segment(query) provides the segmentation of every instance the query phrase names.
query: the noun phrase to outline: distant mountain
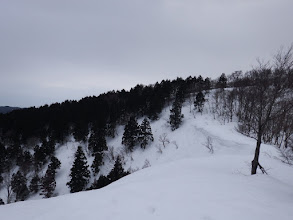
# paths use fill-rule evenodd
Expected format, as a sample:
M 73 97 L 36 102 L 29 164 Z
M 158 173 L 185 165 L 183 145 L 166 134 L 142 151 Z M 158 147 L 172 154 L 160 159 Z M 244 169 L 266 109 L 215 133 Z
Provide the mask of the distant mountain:
M 21 109 L 19 107 L 15 107 L 5 106 L 0 106 L 0 113 L 1 113 L 5 114 L 17 109 Z

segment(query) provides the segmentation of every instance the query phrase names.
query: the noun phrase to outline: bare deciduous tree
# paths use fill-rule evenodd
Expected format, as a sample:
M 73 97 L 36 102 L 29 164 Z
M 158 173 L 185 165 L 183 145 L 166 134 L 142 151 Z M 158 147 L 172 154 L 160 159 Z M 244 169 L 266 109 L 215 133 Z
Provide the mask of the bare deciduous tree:
M 143 169 L 151 166 L 151 165 L 148 159 L 146 159 L 142 168 Z
M 11 183 L 11 175 L 10 171 L 6 173 L 5 173 L 3 177 L 3 183 L 6 190 L 6 204 L 8 204 L 12 202 L 12 198 L 13 194 Z
M 266 173 L 265 169 L 259 164 L 260 147 L 263 139 L 270 128 L 273 121 L 277 119 L 283 118 L 285 114 L 292 110 L 293 106 L 293 102 L 289 95 L 292 94 L 292 85 L 289 83 L 292 79 L 292 68 L 293 64 L 292 45 L 287 51 L 281 50 L 278 53 L 274 58 L 274 64 L 264 63 L 259 61 L 258 67 L 253 69 L 249 74 L 249 78 L 251 82 L 251 85 L 247 87 L 243 87 L 241 93 L 242 108 L 239 109 L 242 121 L 241 126 L 249 129 L 248 134 L 251 132 L 256 135 L 254 136 L 257 141 L 254 157 L 252 161 L 251 174 L 256 174 L 257 168 L 259 167 L 263 173 Z
M 163 134 L 159 136 L 159 142 L 161 142 L 164 148 L 168 145 L 167 144 L 171 143 L 170 142 L 168 138 L 167 139 L 167 135 L 168 134 L 164 133 Z
M 279 150 L 280 156 L 280 160 L 284 163 L 288 164 L 289 165 L 293 165 L 293 154 L 292 149 L 286 148 L 288 149 L 284 148 L 280 148 Z
M 208 149 L 211 154 L 215 153 L 214 152 L 213 142 L 211 137 L 209 135 L 206 139 L 206 141 L 203 145 Z

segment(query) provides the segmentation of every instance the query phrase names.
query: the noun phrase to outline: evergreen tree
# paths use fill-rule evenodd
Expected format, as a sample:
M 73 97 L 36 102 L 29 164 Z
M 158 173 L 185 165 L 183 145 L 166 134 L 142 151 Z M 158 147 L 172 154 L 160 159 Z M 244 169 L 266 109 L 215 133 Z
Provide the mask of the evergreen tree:
M 96 184 L 98 184 L 96 186 L 97 188 L 101 188 L 110 184 L 111 183 L 109 179 L 105 176 L 101 175 L 98 180 Z
M 113 168 L 109 174 L 108 174 L 107 178 L 109 179 L 110 183 L 115 181 L 129 174 L 129 173 L 124 171 L 120 157 L 118 156 L 116 160 Z
M 4 145 L 0 142 L 0 186 L 3 180 L 3 178 L 1 174 L 5 171 L 5 167 L 6 155 L 6 150 Z
M 37 144 L 34 148 L 34 157 L 33 155 L 35 170 L 38 171 L 39 171 L 41 167 L 42 169 L 42 167 L 47 161 L 47 157 L 46 152 L 45 152 L 43 147 L 39 147 Z
M 75 158 L 71 171 L 70 175 L 71 179 L 67 184 L 69 186 L 71 194 L 72 193 L 81 191 L 85 189 L 88 182 L 89 181 L 90 173 L 88 169 L 87 160 L 81 146 L 79 146 L 75 154 Z
M 98 174 L 100 170 L 100 166 L 103 165 L 103 154 L 98 152 L 94 154 L 94 159 L 93 163 L 91 167 L 93 172 L 96 174 Z
M 97 181 L 96 179 L 90 188 L 91 189 L 99 189 L 108 185 L 111 183 L 109 179 L 105 176 L 101 175 Z
M 32 179 L 29 186 L 29 189 L 31 193 L 37 193 L 39 191 L 40 179 L 37 173 L 36 173 Z
M 54 156 L 52 156 L 51 159 L 49 166 L 48 164 L 48 168 L 49 168 L 55 171 L 55 173 L 58 168 L 59 170 L 61 166 L 61 162 L 58 160 L 59 159 Z
M 147 118 L 143 118 L 145 119 L 143 120 L 141 125 L 140 126 L 139 137 L 139 141 L 141 145 L 141 146 L 144 150 L 146 147 L 149 143 L 149 142 L 154 141 L 154 140 L 151 128 L 150 123 Z
M 204 88 L 202 89 L 206 90 L 210 90 L 211 86 L 211 83 L 210 78 L 207 77 L 204 82 Z
M 135 117 L 131 116 L 126 126 L 125 127 L 122 139 L 122 144 L 126 146 L 127 147 L 129 151 L 133 151 L 134 146 L 136 145 L 138 141 L 139 127 L 137 122 L 135 118 Z
M 48 157 L 50 157 L 54 155 L 55 149 L 55 143 L 52 141 L 47 141 L 45 138 L 45 141 L 44 139 L 42 143 L 42 147 L 44 154 Z
M 112 138 L 115 138 L 116 128 L 116 123 L 114 122 L 110 122 L 112 123 L 108 123 L 106 126 L 105 131 L 105 135 Z
M 169 122 L 171 126 L 171 130 L 173 131 L 177 129 L 180 125 L 182 122 L 183 114 L 181 114 L 182 103 L 181 100 L 181 95 L 177 96 L 177 94 L 174 103 L 173 101 L 172 109 L 170 111 L 170 115 Z
M 216 86 L 218 87 L 216 88 L 226 88 L 227 86 L 227 78 L 225 74 L 226 73 L 222 73 L 218 81 Z
M 73 135 L 76 141 L 82 142 L 86 142 L 87 138 L 89 132 L 88 125 L 85 121 L 77 121 L 75 124 L 75 125 L 73 129 Z
M 159 116 L 159 112 L 160 112 L 162 107 L 160 106 L 162 105 L 161 102 L 160 98 L 155 96 L 154 94 L 153 98 L 152 96 L 148 102 L 147 101 L 146 108 L 146 112 L 147 116 L 151 119 L 149 120 L 155 121 L 153 120 L 158 120 Z
M 46 199 L 47 198 L 50 198 L 53 194 L 56 187 L 56 183 L 55 176 L 58 168 L 59 169 L 60 169 L 61 163 L 56 157 L 52 156 L 51 159 L 51 160 L 45 175 L 41 180 L 41 195 L 44 195 Z
M 20 144 L 19 145 L 18 142 L 15 144 L 13 144 L 11 145 L 6 148 L 6 153 L 5 158 L 6 156 L 5 166 L 7 170 L 13 167 L 15 164 L 16 163 L 22 159 L 22 154 L 23 152 L 21 147 Z
M 96 129 L 98 130 L 93 129 L 90 136 L 89 140 L 88 147 L 91 153 L 94 155 L 97 153 L 102 153 L 102 152 L 107 150 L 108 149 L 107 144 L 105 137 L 105 133 L 104 129 Z
M 19 166 L 21 171 L 26 175 L 31 169 L 33 164 L 33 158 L 29 151 L 24 151 L 22 155 L 22 159 L 20 160 L 19 161 L 18 166 Z
M 55 175 L 55 171 L 50 168 L 48 168 L 45 175 L 41 180 L 41 191 L 40 195 L 44 195 L 45 197 L 46 198 L 50 198 L 53 194 L 56 187 Z
M 11 188 L 14 193 L 15 193 L 16 201 L 21 201 L 25 200 L 28 196 L 29 195 L 29 191 L 26 184 L 27 182 L 27 180 L 25 176 L 19 171 L 17 173 L 12 175 L 11 184 Z
M 194 107 L 199 111 L 197 112 L 202 112 L 203 110 L 204 103 L 205 101 L 204 94 L 200 91 L 196 96 L 196 100 L 194 102 Z

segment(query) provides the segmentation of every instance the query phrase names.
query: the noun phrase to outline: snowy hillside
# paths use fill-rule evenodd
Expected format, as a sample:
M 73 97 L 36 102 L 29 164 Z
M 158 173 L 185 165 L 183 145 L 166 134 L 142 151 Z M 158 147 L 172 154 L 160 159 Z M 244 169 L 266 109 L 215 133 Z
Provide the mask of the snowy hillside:
M 274 146 L 262 145 L 261 162 L 266 169 L 269 175 L 250 175 L 250 164 L 254 154 L 255 140 L 242 135 L 235 130 L 236 123 L 223 124 L 209 113 L 208 102 L 202 115 L 198 113 L 190 112 L 190 107 L 187 102 L 181 111 L 184 115 L 183 124 L 179 129 L 172 132 L 167 122 L 170 112 L 168 106 L 162 113 L 159 120 L 151 123 L 155 141 L 144 150 L 138 147 L 133 153 L 125 153 L 121 141 L 124 127 L 120 126 L 117 130 L 118 134 L 114 139 L 108 139 L 108 146 L 112 148 L 114 156 L 123 155 L 124 169 L 133 173 L 101 189 L 71 194 L 66 184 L 74 158 L 74 153 L 80 143 L 76 143 L 73 139 L 57 149 L 56 156 L 62 163 L 56 177 L 57 186 L 55 192 L 60 196 L 53 198 L 40 200 L 39 195 L 30 198 L 30 201 L 20 202 L 0 207 L 0 213 L 1 219 L 20 219 L 24 220 L 39 219 L 120 219 L 193 219 L 214 220 L 241 219 L 246 220 L 273 219 L 292 220 L 293 212 L 293 168 L 283 163 L 278 159 L 279 153 Z M 101 169 L 101 174 L 107 175 L 112 168 L 114 163 L 110 153 Z M 214 153 L 210 153 L 206 146 L 208 136 L 212 142 Z M 165 147 L 160 139 L 164 137 L 169 140 Z M 92 164 L 93 158 L 89 157 L 87 163 Z M 3 189 L 0 195 L 4 198 L 5 193 Z

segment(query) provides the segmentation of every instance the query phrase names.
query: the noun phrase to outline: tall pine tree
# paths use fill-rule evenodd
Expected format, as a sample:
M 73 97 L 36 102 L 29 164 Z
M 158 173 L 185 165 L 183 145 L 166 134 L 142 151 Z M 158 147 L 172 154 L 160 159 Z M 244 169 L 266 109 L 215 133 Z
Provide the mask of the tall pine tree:
M 94 155 L 97 153 L 102 153 L 102 152 L 107 150 L 108 149 L 107 144 L 105 137 L 105 130 L 100 128 L 101 129 L 92 129 L 91 134 L 89 140 L 88 147 L 93 156 Z
M 81 191 L 85 189 L 90 177 L 90 173 L 88 169 L 87 160 L 81 146 L 79 146 L 75 154 L 75 159 L 73 165 L 71 169 L 70 178 L 72 179 L 66 184 L 69 186 L 71 194 L 72 193 Z
M 49 198 L 52 197 L 53 194 L 56 187 L 55 172 L 55 171 L 50 168 L 48 168 L 45 175 L 41 180 L 41 191 L 40 195 L 44 195 L 45 198 Z
M 56 157 L 52 156 L 51 159 L 51 160 L 45 175 L 41 180 L 41 195 L 44 195 L 46 199 L 47 198 L 53 197 L 52 196 L 56 187 L 56 182 L 55 178 L 57 170 L 58 169 L 60 169 L 61 163 Z
M 98 152 L 94 154 L 94 159 L 93 163 L 91 167 L 94 174 L 98 174 L 100 170 L 100 166 L 103 165 L 103 153 L 100 153 Z
M 29 195 L 29 191 L 26 184 L 27 184 L 27 180 L 25 176 L 19 171 L 17 173 L 12 175 L 11 186 L 12 190 L 15 194 L 16 201 L 21 201 L 25 200 L 28 196 Z
M 199 110 L 198 111 L 198 112 L 202 112 L 203 110 L 204 103 L 205 101 L 204 95 L 200 90 L 196 96 L 196 100 L 194 101 L 194 105 L 195 109 Z
M 173 131 L 177 129 L 180 125 L 182 122 L 183 114 L 181 114 L 182 104 L 183 99 L 182 94 L 179 89 L 176 95 L 175 101 L 174 101 L 172 105 L 172 109 L 170 111 L 170 115 L 169 122 L 171 126 L 171 130 Z
M 105 136 L 105 129 L 103 128 L 97 128 L 99 129 L 93 128 L 91 132 L 91 137 L 90 135 L 88 147 L 90 151 L 94 157 L 94 160 L 92 166 L 91 165 L 92 170 L 94 173 L 95 174 L 99 173 L 100 169 L 100 167 L 103 163 L 103 157 L 104 153 L 108 148 Z
M 145 117 L 140 126 L 139 137 L 139 141 L 141 145 L 141 146 L 144 150 L 148 144 L 154 140 L 151 128 L 150 123 L 147 118 L 146 119 Z
M 126 146 L 128 150 L 132 152 L 134 147 L 137 143 L 138 141 L 139 127 L 137 122 L 135 118 L 135 117 L 131 116 L 129 120 L 125 127 L 122 139 L 122 144 Z
M 40 179 L 37 173 L 35 173 L 35 174 L 31 180 L 30 182 L 29 189 L 31 193 L 37 193 L 39 190 L 40 183 Z
M 110 183 L 115 181 L 129 174 L 129 173 L 124 171 L 122 164 L 122 162 L 119 156 L 116 159 L 114 166 L 110 173 L 108 174 L 107 178 L 109 179 Z

